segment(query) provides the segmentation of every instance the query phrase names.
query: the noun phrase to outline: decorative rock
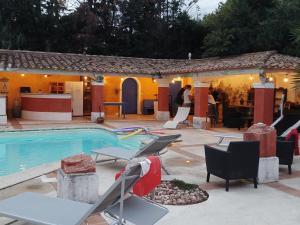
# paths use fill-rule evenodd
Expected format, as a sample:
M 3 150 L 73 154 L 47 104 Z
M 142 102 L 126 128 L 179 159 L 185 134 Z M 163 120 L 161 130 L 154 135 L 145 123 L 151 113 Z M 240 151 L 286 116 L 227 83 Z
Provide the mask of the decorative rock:
M 91 173 L 96 172 L 96 166 L 95 162 L 92 158 L 92 157 L 87 155 L 81 154 L 73 156 L 61 160 L 61 167 L 64 172 L 64 173 L 68 174 L 81 173 Z
M 209 196 L 207 192 L 201 189 L 197 186 L 195 184 L 195 187 L 191 189 L 187 190 L 185 190 L 181 189 L 173 184 L 172 181 L 162 181 L 161 185 L 158 186 L 155 191 L 154 195 L 154 199 L 153 200 L 153 195 L 150 194 L 146 197 L 157 202 L 158 203 L 168 205 L 181 205 L 194 204 L 202 202 L 207 200 Z

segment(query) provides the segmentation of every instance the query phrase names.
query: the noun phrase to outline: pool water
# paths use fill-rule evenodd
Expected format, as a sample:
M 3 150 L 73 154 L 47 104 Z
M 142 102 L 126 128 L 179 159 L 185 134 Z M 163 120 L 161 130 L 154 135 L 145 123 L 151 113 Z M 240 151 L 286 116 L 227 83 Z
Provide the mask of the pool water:
M 115 146 L 124 148 L 124 151 L 137 151 L 141 145 L 141 140 L 148 138 L 144 135 L 137 135 L 121 141 L 116 135 L 107 131 L 100 129 L 67 129 L 65 130 L 28 131 L 16 132 L 4 132 L 0 134 L 0 176 L 8 175 L 14 173 L 26 170 L 27 169 L 47 163 L 58 161 L 69 156 L 81 153 L 91 154 L 91 150 L 103 147 L 108 147 Z

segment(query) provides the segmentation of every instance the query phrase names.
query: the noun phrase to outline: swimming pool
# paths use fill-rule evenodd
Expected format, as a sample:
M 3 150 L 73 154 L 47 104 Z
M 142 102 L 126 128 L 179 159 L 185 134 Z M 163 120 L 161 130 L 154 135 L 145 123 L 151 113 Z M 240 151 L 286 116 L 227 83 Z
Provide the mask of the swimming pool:
M 102 129 L 94 129 L 76 129 L 54 130 L 30 131 L 4 132 L 0 133 L 0 176 L 10 175 L 11 174 L 44 164 L 58 161 L 69 156 L 81 153 L 91 154 L 91 150 L 94 149 L 104 147 L 117 146 L 122 147 L 129 151 L 137 151 L 141 145 L 141 140 L 146 139 L 145 135 L 137 135 L 125 140 L 119 140 L 116 135 Z

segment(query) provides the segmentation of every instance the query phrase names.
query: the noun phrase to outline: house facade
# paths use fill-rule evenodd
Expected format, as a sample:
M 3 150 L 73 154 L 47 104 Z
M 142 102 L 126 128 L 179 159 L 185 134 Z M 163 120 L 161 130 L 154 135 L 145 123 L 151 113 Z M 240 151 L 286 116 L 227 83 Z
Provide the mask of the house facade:
M 293 78 L 300 63 L 300 58 L 280 54 L 275 51 L 259 52 L 221 58 L 189 59 L 185 60 L 137 58 L 112 56 L 104 56 L 43 52 L 22 51 L 14 50 L 0 50 L 0 88 L 2 99 L 6 100 L 7 113 L 9 117 L 17 116 L 19 107 L 24 119 L 53 120 L 71 120 L 73 116 L 91 115 L 91 119 L 94 120 L 101 115 L 119 114 L 120 109 L 113 104 L 125 102 L 126 113 L 139 114 L 144 113 L 144 103 L 151 100 L 157 101 L 156 116 L 157 120 L 167 120 L 170 116 L 170 102 L 174 102 L 174 96 L 180 87 L 190 83 L 193 87 L 194 101 L 194 123 L 200 123 L 205 120 L 208 109 L 208 98 L 209 88 L 226 92 L 231 105 L 243 105 L 249 94 L 249 90 L 254 88 L 254 122 L 263 122 L 269 124 L 273 122 L 273 112 L 277 104 L 281 90 L 286 90 L 287 102 L 298 104 L 300 100 L 300 93 L 293 88 Z M 268 79 L 266 83 L 260 79 L 262 75 Z

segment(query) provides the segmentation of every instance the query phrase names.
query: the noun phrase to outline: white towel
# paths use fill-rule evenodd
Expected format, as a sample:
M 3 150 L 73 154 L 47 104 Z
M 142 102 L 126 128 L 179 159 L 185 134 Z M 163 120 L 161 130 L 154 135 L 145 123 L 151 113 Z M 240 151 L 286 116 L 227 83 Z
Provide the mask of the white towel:
M 139 162 L 141 166 L 141 173 L 140 177 L 142 177 L 148 173 L 150 169 L 151 161 L 148 159 L 146 159 L 144 160 L 140 162 Z
M 134 164 L 139 163 L 141 166 L 141 172 L 140 177 L 142 177 L 148 173 L 150 169 L 151 161 L 148 159 L 144 157 L 139 157 L 141 158 L 135 158 L 131 160 L 129 164 L 127 164 L 126 168 L 131 166 L 131 164 Z

